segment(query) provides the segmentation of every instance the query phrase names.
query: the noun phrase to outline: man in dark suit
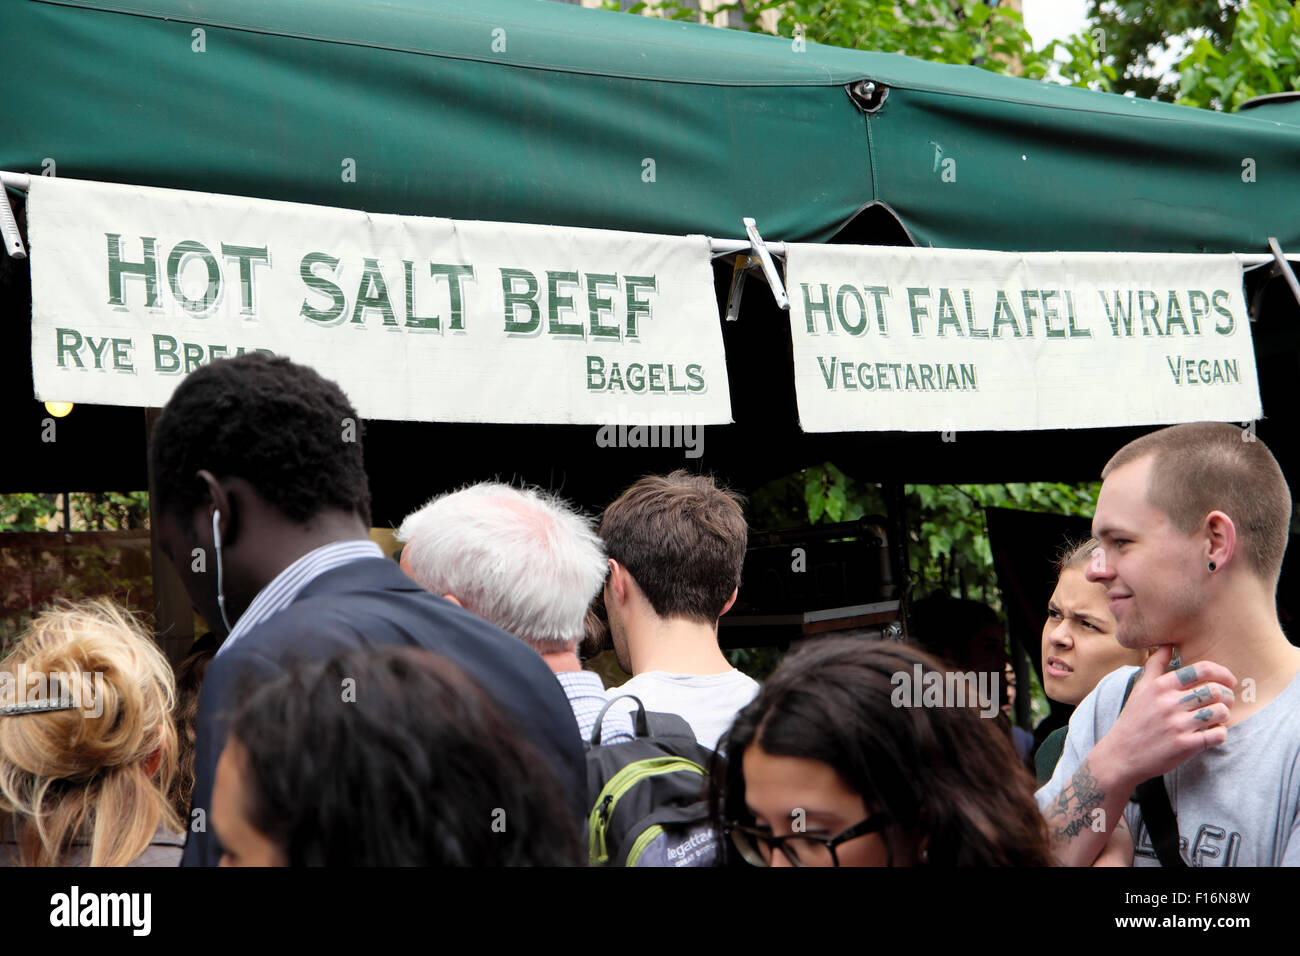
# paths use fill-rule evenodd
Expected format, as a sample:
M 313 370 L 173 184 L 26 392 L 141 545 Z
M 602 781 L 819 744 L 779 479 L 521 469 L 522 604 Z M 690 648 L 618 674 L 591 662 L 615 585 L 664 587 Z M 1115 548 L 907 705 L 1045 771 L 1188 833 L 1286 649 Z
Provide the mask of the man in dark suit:
M 199 613 L 224 640 L 206 674 L 200 698 L 195 759 L 196 780 L 183 865 L 217 865 L 222 848 L 207 825 L 216 765 L 224 744 L 228 714 L 250 688 L 299 661 L 322 659 L 368 647 L 397 644 L 422 648 L 451 658 L 478 681 L 550 767 L 538 767 L 539 773 L 554 772 L 577 817 L 585 813 L 586 767 L 576 722 L 563 691 L 538 655 L 504 632 L 414 583 L 369 540 L 369 494 L 356 413 L 337 385 L 286 359 L 250 354 L 200 367 L 177 388 L 155 427 L 151 447 L 160 545 L 178 570 Z M 491 825 L 492 807 L 484 807 L 484 826 Z

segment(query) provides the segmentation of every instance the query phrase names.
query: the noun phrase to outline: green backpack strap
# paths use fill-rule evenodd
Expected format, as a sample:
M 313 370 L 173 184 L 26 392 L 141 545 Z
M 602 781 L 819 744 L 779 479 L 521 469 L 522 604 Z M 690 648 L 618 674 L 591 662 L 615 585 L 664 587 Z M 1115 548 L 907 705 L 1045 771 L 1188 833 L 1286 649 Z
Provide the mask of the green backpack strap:
M 1162 775 L 1158 775 L 1139 784 L 1130 800 L 1138 803 L 1158 858 L 1162 866 L 1172 868 L 1186 868 L 1187 864 L 1179 852 L 1179 838 L 1176 815 L 1171 804 Z M 1144 669 L 1140 668 L 1132 674 L 1127 684 L 1120 710 L 1125 706 Z

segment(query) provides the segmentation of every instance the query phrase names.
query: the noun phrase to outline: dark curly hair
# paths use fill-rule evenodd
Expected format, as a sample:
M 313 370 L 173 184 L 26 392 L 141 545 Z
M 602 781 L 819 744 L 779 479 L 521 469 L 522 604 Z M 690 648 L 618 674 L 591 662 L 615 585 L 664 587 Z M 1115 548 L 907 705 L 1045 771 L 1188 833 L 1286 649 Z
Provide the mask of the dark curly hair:
M 195 780 L 195 757 L 198 705 L 202 682 L 219 645 L 215 635 L 209 632 L 196 640 L 184 660 L 175 668 L 176 688 L 176 702 L 171 715 L 176 725 L 178 744 L 177 774 L 167 795 L 180 820 L 189 820 Z
M 927 863 L 932 866 L 1044 866 L 1054 864 L 1045 825 L 1034 799 L 1034 784 L 1006 737 L 974 707 L 895 707 L 893 674 L 912 674 L 916 663 L 926 672 L 943 670 L 935 658 L 898 643 L 829 638 L 813 641 L 785 660 L 765 683 L 759 696 L 739 714 L 725 741 L 726 762 L 718 761 L 710 778 L 710 810 L 718 834 L 725 820 L 754 825 L 746 804 L 742 757 L 752 742 L 771 755 L 812 759 L 831 766 L 850 789 L 861 795 L 869 813 L 886 811 L 895 823 L 881 832 L 891 863 L 915 863 L 924 837 Z M 734 866 L 739 856 L 726 840 L 720 847 L 727 863 Z
M 303 523 L 328 507 L 353 512 L 370 525 L 370 495 L 363 456 L 360 419 L 339 386 L 312 369 L 283 358 L 253 353 L 216 361 L 195 370 L 177 388 L 154 426 L 150 454 L 160 508 L 184 517 L 203 499 L 204 487 L 194 474 L 204 468 L 218 477 L 237 476 L 249 481 L 263 498 L 290 519 Z
M 580 834 L 557 777 L 546 760 L 508 723 L 478 684 L 449 659 L 424 650 L 388 647 L 355 652 L 296 666 L 253 692 L 231 722 L 230 739 L 242 752 L 246 792 L 242 813 L 250 824 L 282 850 L 289 866 L 576 866 L 584 862 Z

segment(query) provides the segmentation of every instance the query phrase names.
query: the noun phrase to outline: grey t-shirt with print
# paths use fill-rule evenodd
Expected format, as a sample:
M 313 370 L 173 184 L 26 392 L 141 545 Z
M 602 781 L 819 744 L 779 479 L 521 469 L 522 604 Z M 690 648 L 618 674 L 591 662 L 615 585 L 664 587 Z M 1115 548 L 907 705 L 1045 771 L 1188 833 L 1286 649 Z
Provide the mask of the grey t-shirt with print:
M 1163 776 L 1178 822 L 1180 853 L 1189 866 L 1300 866 L 1300 673 L 1275 699 L 1240 723 L 1229 727 L 1226 743 L 1194 756 Z M 1118 716 L 1128 679 L 1139 668 L 1128 666 L 1106 675 L 1072 714 L 1062 756 L 1050 781 L 1035 793 L 1038 805 L 1044 812 L 1067 785 L 1096 742 L 1110 729 Z M 1134 838 L 1134 866 L 1160 866 L 1150 835 L 1142 824 L 1140 807 L 1132 801 L 1126 804 L 1125 819 Z

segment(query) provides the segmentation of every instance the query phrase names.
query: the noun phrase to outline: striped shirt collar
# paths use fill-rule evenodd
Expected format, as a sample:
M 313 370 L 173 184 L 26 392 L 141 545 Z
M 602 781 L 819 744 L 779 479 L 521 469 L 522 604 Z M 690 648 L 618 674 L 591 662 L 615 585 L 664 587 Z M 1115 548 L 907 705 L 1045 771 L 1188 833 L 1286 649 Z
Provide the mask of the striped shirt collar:
M 303 589 L 318 576 L 343 565 L 366 558 L 384 558 L 383 550 L 370 539 L 333 542 L 310 551 L 292 563 L 260 590 L 216 652 L 217 657 L 254 628 L 292 603 Z

